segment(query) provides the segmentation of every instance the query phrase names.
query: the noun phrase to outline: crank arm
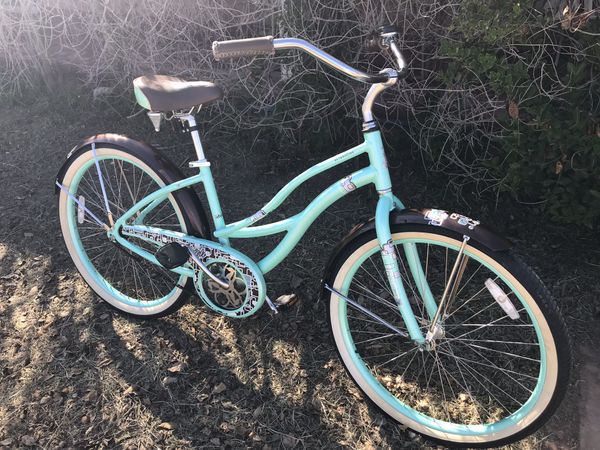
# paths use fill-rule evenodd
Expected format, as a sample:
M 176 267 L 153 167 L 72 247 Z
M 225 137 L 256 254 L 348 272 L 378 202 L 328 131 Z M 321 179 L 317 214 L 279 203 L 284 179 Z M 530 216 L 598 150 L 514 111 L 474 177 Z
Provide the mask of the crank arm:
M 220 286 L 225 289 L 229 289 L 229 283 L 226 283 L 212 273 L 204 263 L 188 248 L 188 252 L 191 258 L 206 275 Z
M 399 335 L 405 337 L 409 337 L 408 333 L 405 332 L 399 329 L 382 318 L 348 297 L 342 294 L 338 291 L 327 284 L 325 284 L 325 288 L 329 291 L 337 295 L 354 307 L 373 319 L 385 326 Z

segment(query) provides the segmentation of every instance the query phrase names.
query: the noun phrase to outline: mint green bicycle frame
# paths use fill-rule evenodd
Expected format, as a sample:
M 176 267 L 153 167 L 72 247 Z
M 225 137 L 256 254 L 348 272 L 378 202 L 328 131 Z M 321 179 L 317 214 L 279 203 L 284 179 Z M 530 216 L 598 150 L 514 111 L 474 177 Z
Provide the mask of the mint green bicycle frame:
M 364 142 L 313 166 L 291 180 L 260 210 L 251 216 L 231 224 L 225 223 L 217 191 L 209 164 L 201 166 L 198 174 L 163 187 L 142 199 L 116 221 L 111 235 L 121 245 L 155 264 L 159 264 L 153 255 L 127 240 L 127 221 L 139 212 L 133 223 L 141 223 L 148 212 L 167 199 L 171 192 L 200 183 L 204 186 L 215 227 L 214 235 L 223 246 L 230 247 L 230 238 L 255 238 L 286 232 L 285 236 L 271 252 L 258 262 L 258 266 L 263 273 L 268 273 L 288 256 L 316 218 L 333 203 L 358 188 L 373 183 L 380 196 L 376 208 L 375 221 L 378 240 L 382 248 L 392 239 L 389 221 L 389 212 L 395 208 L 404 208 L 403 204 L 392 192 L 392 186 L 380 131 L 375 130 L 364 133 Z M 323 191 L 300 212 L 292 217 L 264 225 L 252 226 L 258 221 L 271 213 L 285 201 L 297 187 L 314 176 L 366 153 L 370 164 L 333 184 Z M 396 256 L 382 251 L 382 256 L 392 291 L 411 338 L 420 343 L 425 341 L 408 300 L 402 281 Z M 425 304 L 428 315 L 433 318 L 437 309 L 437 304 L 428 287 L 414 244 L 404 244 L 403 248 L 412 274 Z M 172 270 L 183 275 L 193 276 L 191 269 L 183 266 Z

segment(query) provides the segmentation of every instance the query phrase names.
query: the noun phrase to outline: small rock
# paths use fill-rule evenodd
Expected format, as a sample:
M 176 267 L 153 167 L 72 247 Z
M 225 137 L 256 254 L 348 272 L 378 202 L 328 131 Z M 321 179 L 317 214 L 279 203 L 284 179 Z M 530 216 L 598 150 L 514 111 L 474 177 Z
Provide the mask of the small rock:
M 172 384 L 177 382 L 177 378 L 175 377 L 164 377 L 162 381 L 164 386 Z
M 70 287 L 66 287 L 62 293 L 62 296 L 65 297 L 70 297 L 74 292 L 74 288 L 69 286 Z M 63 317 L 62 315 L 61 317 Z
M 127 396 L 135 394 L 135 390 L 133 386 L 129 386 L 123 393 L 124 396 Z
M 47 403 L 51 400 L 51 397 L 48 395 L 46 395 L 42 397 L 40 401 L 40 404 L 43 405 Z
M 159 430 L 160 429 L 167 430 L 173 430 L 175 429 L 175 425 L 173 423 L 169 422 L 163 422 L 158 425 Z
M 34 236 L 33 233 L 29 232 L 25 232 L 24 235 L 24 237 L 26 237 L 30 238 Z
M 293 275 L 290 281 L 290 285 L 293 289 L 297 289 L 303 283 L 303 279 L 302 279 L 296 275 Z
M 1 441 L 0 442 L 0 446 L 10 446 L 13 442 L 14 440 L 12 438 L 8 438 Z
M 94 390 L 90 390 L 87 394 L 84 395 L 84 400 L 90 402 L 94 402 L 96 401 L 98 397 L 98 393 Z
M 103 320 L 107 319 L 109 316 L 109 314 L 108 313 L 104 313 L 102 314 L 98 317 L 102 320 Z
M 23 435 L 20 440 L 23 445 L 26 446 L 34 446 L 36 442 L 35 438 L 33 436 L 27 435 Z
M 263 408 L 261 407 L 263 406 L 259 406 L 253 411 L 252 415 L 255 420 L 256 420 L 261 416 Z
M 219 438 L 214 438 L 210 439 L 211 444 L 215 445 L 216 446 L 220 446 L 221 443 Z
M 242 425 L 239 424 L 235 426 L 235 431 L 237 435 L 245 437 L 249 434 L 249 429 Z
M 298 297 L 294 294 L 285 294 L 280 296 L 275 300 L 275 304 L 280 307 L 285 306 L 290 306 L 295 303 L 296 303 Z
M 84 425 L 89 423 L 90 421 L 90 420 L 89 416 L 85 415 L 83 416 L 82 416 L 80 420 L 83 425 L 84 423 Z
M 216 395 L 217 394 L 219 394 L 225 391 L 227 388 L 225 384 L 221 382 L 222 383 L 220 383 L 214 387 L 212 393 Z
M 173 373 L 180 373 L 185 370 L 186 366 L 184 365 L 186 364 L 180 363 L 168 368 L 168 372 Z
M 291 436 L 286 436 L 288 435 L 284 436 L 283 435 L 282 442 L 283 446 L 288 448 L 292 448 L 296 446 L 299 440 Z

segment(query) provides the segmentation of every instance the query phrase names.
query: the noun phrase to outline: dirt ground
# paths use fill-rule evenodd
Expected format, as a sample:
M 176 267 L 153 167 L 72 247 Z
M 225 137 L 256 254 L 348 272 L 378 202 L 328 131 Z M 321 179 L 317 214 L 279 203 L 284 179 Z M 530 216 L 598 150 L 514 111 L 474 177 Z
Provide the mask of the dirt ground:
M 235 321 L 212 314 L 196 298 L 174 316 L 154 321 L 129 320 L 116 315 L 96 298 L 78 275 L 63 246 L 57 219 L 54 177 L 71 147 L 81 138 L 100 132 L 124 133 L 156 145 L 183 168 L 193 149 L 187 138 L 166 129 L 157 135 L 144 115 L 126 118 L 132 109 L 105 101 L 92 102 L 89 95 L 40 98 L 0 104 L 0 421 L 0 446 L 11 448 L 245 448 L 428 448 L 421 438 L 386 419 L 363 400 L 337 359 L 325 316 L 326 306 L 319 298 L 319 281 L 330 250 L 354 223 L 373 215 L 374 196 L 367 192 L 343 199 L 319 219 L 288 260 L 267 276 L 271 298 L 295 292 L 299 304 L 275 316 L 266 307 L 250 320 Z M 597 349 L 600 308 L 600 237 L 590 230 L 551 224 L 529 207 L 501 198 L 498 205 L 471 198 L 458 200 L 445 190 L 447 180 L 426 176 L 408 151 L 396 150 L 391 156 L 396 192 L 410 206 L 430 206 L 456 210 L 492 224 L 514 244 L 547 284 L 562 308 L 575 344 L 576 360 L 568 396 L 558 412 L 542 430 L 511 448 L 578 448 L 580 424 L 580 345 Z M 225 217 L 229 222 L 250 215 L 294 174 L 341 149 L 334 145 L 327 153 L 300 146 L 299 151 L 279 150 L 259 138 L 214 135 L 204 141 L 221 193 Z M 297 211 L 317 192 L 344 173 L 344 169 L 295 194 L 280 214 Z M 273 246 L 273 240 L 266 239 L 242 248 L 254 256 Z

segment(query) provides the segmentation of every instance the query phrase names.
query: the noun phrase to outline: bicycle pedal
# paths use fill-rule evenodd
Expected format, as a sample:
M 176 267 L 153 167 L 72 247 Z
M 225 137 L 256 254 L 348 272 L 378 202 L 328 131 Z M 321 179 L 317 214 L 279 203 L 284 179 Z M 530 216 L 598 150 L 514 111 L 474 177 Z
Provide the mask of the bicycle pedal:
M 178 243 L 174 242 L 170 242 L 162 246 L 156 251 L 155 256 L 160 264 L 167 269 L 173 269 L 181 266 L 186 263 L 189 257 L 189 251 L 185 247 Z
M 290 307 L 294 305 L 298 302 L 298 297 L 294 294 L 286 294 L 279 296 L 274 302 L 277 308 L 286 307 Z

